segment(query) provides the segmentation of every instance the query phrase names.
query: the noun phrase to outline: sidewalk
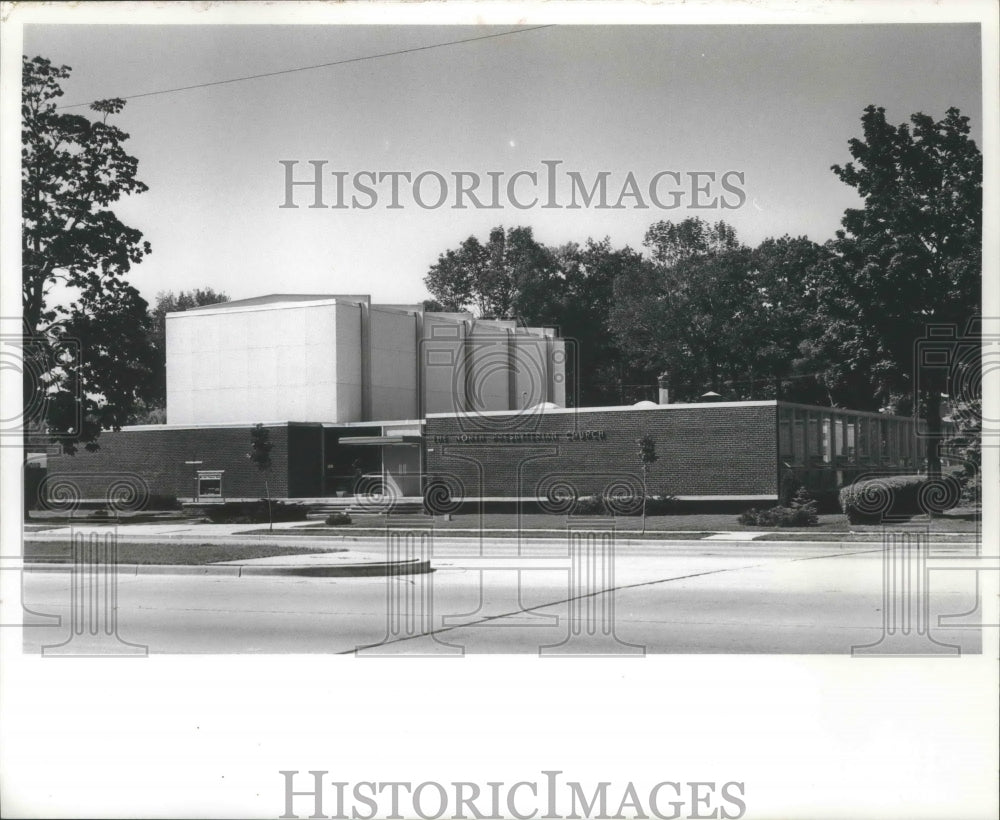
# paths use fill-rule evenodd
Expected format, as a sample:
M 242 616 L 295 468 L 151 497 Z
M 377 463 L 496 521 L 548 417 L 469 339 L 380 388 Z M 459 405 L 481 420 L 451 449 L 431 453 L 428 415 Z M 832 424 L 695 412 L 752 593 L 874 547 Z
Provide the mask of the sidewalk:
M 301 545 L 310 542 L 321 544 L 365 543 L 382 542 L 387 531 L 384 527 L 315 528 L 315 521 L 283 523 L 270 533 L 266 526 L 250 524 L 209 524 L 177 521 L 163 524 L 115 524 L 83 522 L 71 526 L 49 525 L 26 531 L 23 537 L 29 541 L 70 541 L 74 534 L 97 535 L 116 532 L 119 543 L 151 543 L 169 541 L 203 541 L 223 543 L 268 543 Z M 870 542 L 882 540 L 882 530 L 838 531 L 807 529 L 701 531 L 679 530 L 651 530 L 643 534 L 637 529 L 616 529 L 614 534 L 626 543 L 632 541 L 645 543 L 691 541 L 749 542 L 775 540 L 827 543 L 836 542 Z M 485 538 L 557 539 L 566 537 L 567 529 L 492 528 L 488 529 L 435 527 L 432 517 L 425 522 L 407 523 L 389 527 L 389 531 L 413 529 L 421 531 L 432 530 L 435 538 L 461 540 Z M 928 533 L 933 540 L 961 543 L 976 542 L 981 537 L 979 532 L 936 532 L 932 530 Z M 924 532 L 920 525 L 906 525 L 890 528 L 896 531 Z
M 214 537 L 246 534 L 248 530 L 257 530 L 262 525 L 248 524 L 209 524 L 192 521 L 174 521 L 162 524 L 117 524 L 106 522 L 97 523 L 91 520 L 81 521 L 72 525 L 48 524 L 30 525 L 40 528 L 25 530 L 25 538 L 58 539 L 76 533 L 104 533 L 116 528 L 119 538 L 130 537 L 154 537 L 158 539 L 180 537 L 188 535 Z M 316 521 L 307 521 L 281 523 L 276 531 L 315 525 Z M 264 525 L 264 537 L 268 534 Z
M 427 573 L 432 571 L 430 560 L 417 558 L 387 561 L 384 550 L 331 549 L 327 545 L 327 551 L 232 560 L 198 564 L 153 564 L 117 563 L 116 568 L 118 576 L 176 574 L 239 577 L 251 576 L 366 577 Z M 95 571 L 100 568 L 88 565 L 78 568 L 70 561 L 61 562 L 25 561 L 20 567 L 29 572 L 71 572 L 76 568 L 85 571 Z M 19 567 L 7 565 L 5 569 L 15 569 Z

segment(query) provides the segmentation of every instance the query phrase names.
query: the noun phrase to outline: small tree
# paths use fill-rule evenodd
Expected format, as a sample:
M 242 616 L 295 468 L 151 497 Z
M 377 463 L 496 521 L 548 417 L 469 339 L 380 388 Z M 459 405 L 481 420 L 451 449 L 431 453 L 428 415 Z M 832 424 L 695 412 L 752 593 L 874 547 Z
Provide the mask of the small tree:
M 269 524 L 269 531 L 273 531 L 273 522 L 268 481 L 268 475 L 271 465 L 270 453 L 273 446 L 269 439 L 269 431 L 259 423 L 251 430 L 251 451 L 248 455 L 250 459 L 264 475 L 265 491 L 265 498 L 267 505 Z
M 640 451 L 638 452 L 642 470 L 643 478 L 642 519 L 642 533 L 645 533 L 646 523 L 647 479 L 648 472 L 651 467 L 658 459 L 654 440 L 650 436 L 646 435 L 636 440 Z

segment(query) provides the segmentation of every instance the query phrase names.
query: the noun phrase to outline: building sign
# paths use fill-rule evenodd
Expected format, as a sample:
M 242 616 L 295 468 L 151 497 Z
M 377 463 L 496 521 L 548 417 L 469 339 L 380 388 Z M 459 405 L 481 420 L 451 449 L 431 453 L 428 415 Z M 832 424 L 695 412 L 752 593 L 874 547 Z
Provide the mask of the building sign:
M 224 471 L 218 470 L 212 471 L 197 471 L 197 488 L 196 497 L 199 501 L 204 498 L 222 498 L 222 480 Z
M 519 433 L 501 433 L 437 434 L 428 436 L 430 443 L 439 444 L 496 444 L 529 443 L 588 442 L 607 441 L 607 435 L 605 430 L 585 430 L 581 431 L 570 431 L 557 433 L 545 432 Z

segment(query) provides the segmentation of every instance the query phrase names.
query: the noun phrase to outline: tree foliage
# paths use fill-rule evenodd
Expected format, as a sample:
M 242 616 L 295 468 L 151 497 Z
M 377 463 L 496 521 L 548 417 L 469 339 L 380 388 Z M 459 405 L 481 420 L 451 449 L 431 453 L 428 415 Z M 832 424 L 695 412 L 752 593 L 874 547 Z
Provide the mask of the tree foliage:
M 269 430 L 259 423 L 251 429 L 251 450 L 248 457 L 251 461 L 263 474 L 265 487 L 265 497 L 267 504 L 269 529 L 273 529 L 273 518 L 269 488 L 268 475 L 272 465 L 271 456 L 273 444 L 270 440 Z
M 251 451 L 249 457 L 252 463 L 259 469 L 265 472 L 271 468 L 271 457 L 270 455 L 273 445 L 270 440 L 269 430 L 259 423 L 251 429 Z
M 668 268 L 693 257 L 704 257 L 739 249 L 740 245 L 733 227 L 722 221 L 712 224 L 698 218 L 688 218 L 677 223 L 663 220 L 653 224 L 648 230 L 644 238 L 644 244 L 655 264 Z
M 729 352 L 739 349 L 733 340 L 749 307 L 750 287 L 746 274 L 750 264 L 749 249 L 729 239 L 721 243 L 705 243 L 704 237 L 711 227 L 696 218 L 690 218 L 677 225 L 661 222 L 654 226 L 662 237 L 670 237 L 668 253 L 662 244 L 652 255 L 653 261 L 631 282 L 621 279 L 616 284 L 612 323 L 626 350 L 646 366 L 649 381 L 659 372 L 667 372 L 674 397 L 691 400 L 711 389 L 722 393 L 722 381 L 732 375 L 733 364 Z M 732 229 L 725 225 L 715 230 L 720 236 L 733 237 Z
M 523 227 L 508 228 L 496 227 L 491 232 L 485 245 L 472 235 L 456 249 L 447 250 L 430 269 L 424 281 L 433 298 L 447 311 L 474 310 L 480 318 L 511 318 L 516 316 L 531 324 L 541 322 L 550 312 L 554 290 L 552 286 L 558 278 L 558 269 L 551 251 L 534 239 L 531 228 Z
M 980 505 L 982 501 L 982 403 L 981 394 L 974 397 L 961 397 L 954 403 L 957 429 L 955 438 L 949 442 L 950 454 L 958 458 L 961 464 L 961 469 L 958 476 L 962 489 L 962 503 L 972 505 Z
M 778 398 L 812 404 L 922 413 L 932 434 L 940 427 L 940 394 L 956 395 L 946 367 L 925 371 L 913 354 L 930 325 L 951 324 L 959 334 L 980 310 L 982 218 L 982 156 L 970 136 L 969 120 L 952 107 L 939 122 L 919 112 L 899 127 L 887 123 L 883 109 L 869 106 L 861 119 L 863 136 L 848 142 L 853 162 L 833 166 L 834 173 L 861 196 L 861 206 L 846 210 L 837 236 L 822 246 L 805 237 L 768 238 L 755 247 L 744 246 L 731 225 L 695 218 L 651 224 L 644 240 L 645 255 L 612 247 L 608 239 L 547 249 L 535 243 L 529 228 L 495 229 L 485 245 L 473 237 L 441 256 L 424 281 L 443 310 L 475 309 L 481 316 L 518 317 L 530 324 L 553 324 L 577 344 L 577 356 L 566 363 L 583 405 L 626 403 L 651 395 L 657 375 L 666 371 L 673 400 L 692 401 L 710 389 L 735 400 Z M 966 365 L 977 373 L 978 360 Z M 630 388 L 643 385 L 638 397 Z
M 832 247 L 836 255 L 826 269 L 820 299 L 824 330 L 815 347 L 831 383 L 839 385 L 851 379 L 867 383 L 867 391 L 882 404 L 902 413 L 915 409 L 925 418 L 931 433 L 940 431 L 940 396 L 948 392 L 947 375 L 939 369 L 927 370 L 914 356 L 919 339 L 925 338 L 931 324 L 950 324 L 960 330 L 980 311 L 982 220 L 982 155 L 970 135 L 969 119 L 952 107 L 939 122 L 921 112 L 910 116 L 910 124 L 890 125 L 882 108 L 868 106 L 862 118 L 863 138 L 849 141 L 853 162 L 833 166 L 834 173 L 862 196 L 864 208 L 847 209 Z M 929 470 L 936 474 L 939 465 L 933 442 L 928 451 Z
M 660 237 L 650 262 L 616 279 L 609 324 L 624 352 L 643 368 L 650 383 L 658 373 L 666 371 L 673 399 L 691 401 L 711 390 L 733 399 L 768 398 L 816 399 L 817 384 L 802 372 L 801 340 L 814 330 L 817 288 L 813 269 L 824 256 L 823 248 L 803 237 L 769 239 L 753 250 L 737 242 L 734 230 L 723 222 L 712 226 L 694 217 L 676 225 L 661 221 L 646 235 Z
M 911 397 L 916 377 L 914 350 L 930 324 L 951 323 L 963 328 L 980 309 L 982 219 L 982 156 L 969 135 L 969 120 L 952 107 L 938 123 L 924 113 L 911 116 L 912 127 L 887 123 L 884 109 L 868 106 L 862 119 L 864 138 L 849 141 L 854 162 L 832 166 L 837 176 L 863 196 L 864 208 L 847 209 L 832 247 L 836 254 L 824 273 L 820 303 L 825 331 L 818 340 L 829 361 L 828 379 L 835 384 L 854 370 L 867 374 L 870 390 L 883 403 L 897 408 Z M 946 386 L 926 373 L 925 385 L 939 392 Z
M 575 387 L 575 399 L 583 406 L 596 406 L 623 403 L 628 400 L 623 386 L 644 378 L 628 357 L 624 355 L 610 326 L 610 310 L 614 297 L 615 282 L 637 270 L 644 264 L 641 255 L 630 248 L 614 249 L 606 236 L 601 242 L 590 239 L 582 246 L 572 242 L 554 251 L 561 274 L 559 285 L 561 290 L 550 297 L 550 305 L 556 303 L 548 323 L 559 325 L 561 334 L 572 347 L 567 362 L 567 378 Z
M 648 493 L 647 480 L 649 471 L 658 459 L 655 442 L 653 438 L 647 434 L 637 439 L 638 451 L 638 455 L 643 477 L 641 517 L 642 515 L 642 532 L 645 533 L 646 523 L 646 505 Z
M 39 57 L 23 58 L 22 137 L 22 304 L 26 346 L 40 352 L 35 360 L 48 362 L 43 374 L 25 366 L 24 406 L 40 408 L 40 414 L 26 420 L 36 434 L 63 438 L 70 453 L 81 443 L 94 450 L 101 427 L 120 427 L 144 395 L 150 371 L 147 304 L 124 277 L 151 249 L 138 230 L 124 225 L 108 207 L 123 197 L 148 190 L 136 177 L 138 162 L 123 147 L 129 136 L 107 121 L 124 108 L 124 100 L 114 99 L 91 103 L 96 119 L 56 111 L 56 101 L 63 93 L 60 83 L 70 76 L 70 69 Z

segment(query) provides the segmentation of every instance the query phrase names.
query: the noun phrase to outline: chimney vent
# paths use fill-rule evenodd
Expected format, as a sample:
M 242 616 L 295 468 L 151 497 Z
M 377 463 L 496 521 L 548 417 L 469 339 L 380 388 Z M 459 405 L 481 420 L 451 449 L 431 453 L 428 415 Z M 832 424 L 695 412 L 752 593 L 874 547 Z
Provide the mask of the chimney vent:
M 662 405 L 669 404 L 669 374 L 666 372 L 662 372 L 658 378 L 658 403 Z

